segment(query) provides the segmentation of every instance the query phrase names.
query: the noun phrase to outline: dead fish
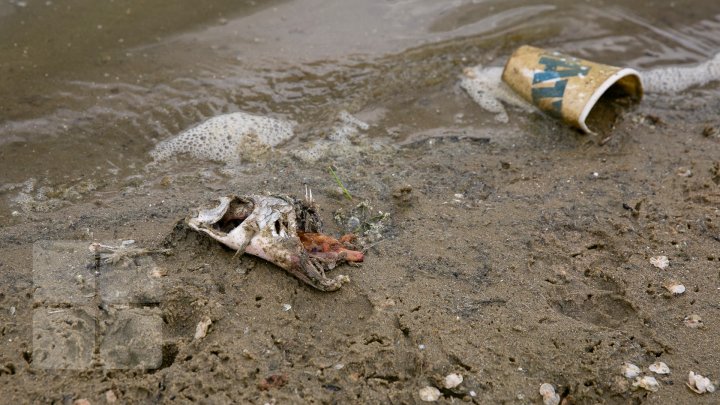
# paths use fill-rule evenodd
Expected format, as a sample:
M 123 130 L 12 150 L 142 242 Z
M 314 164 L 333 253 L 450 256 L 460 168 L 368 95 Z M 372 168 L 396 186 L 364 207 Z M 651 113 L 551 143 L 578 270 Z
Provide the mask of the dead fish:
M 333 291 L 339 289 L 350 278 L 344 275 L 328 278 L 325 273 L 343 262 L 362 262 L 364 257 L 363 253 L 345 247 L 351 237 L 344 237 L 339 240 L 321 233 L 322 224 L 310 193 L 304 201 L 285 195 L 260 195 L 238 196 L 233 195 L 220 197 L 218 206 L 208 209 L 199 209 L 196 215 L 187 220 L 189 227 L 194 230 L 206 234 L 239 253 L 245 253 L 259 257 L 279 266 L 302 281 L 322 291 Z

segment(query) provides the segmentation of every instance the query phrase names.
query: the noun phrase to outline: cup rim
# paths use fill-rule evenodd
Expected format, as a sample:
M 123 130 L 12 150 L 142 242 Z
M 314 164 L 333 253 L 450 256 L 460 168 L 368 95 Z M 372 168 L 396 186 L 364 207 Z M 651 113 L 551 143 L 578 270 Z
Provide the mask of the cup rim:
M 635 95 L 638 99 L 642 97 L 642 91 L 643 85 L 640 73 L 634 69 L 630 68 L 622 68 L 612 74 L 599 86 L 595 90 L 584 106 L 582 111 L 578 118 L 578 124 L 583 131 L 590 134 L 595 133 L 588 128 L 585 122 L 590 112 L 605 92 L 611 87 L 623 78 L 630 76 L 635 76 L 639 84 L 638 91 Z

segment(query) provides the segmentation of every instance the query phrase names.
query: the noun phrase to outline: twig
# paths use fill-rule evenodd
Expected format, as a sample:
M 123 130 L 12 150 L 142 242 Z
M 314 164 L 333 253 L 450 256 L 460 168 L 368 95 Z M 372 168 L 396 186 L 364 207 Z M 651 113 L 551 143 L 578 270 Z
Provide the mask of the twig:
M 343 193 L 343 194 L 348 200 L 352 200 L 352 197 L 350 193 L 343 184 L 339 177 L 338 177 L 336 173 L 330 165 L 328 169 L 330 173 L 334 178 L 336 182 L 341 189 Z

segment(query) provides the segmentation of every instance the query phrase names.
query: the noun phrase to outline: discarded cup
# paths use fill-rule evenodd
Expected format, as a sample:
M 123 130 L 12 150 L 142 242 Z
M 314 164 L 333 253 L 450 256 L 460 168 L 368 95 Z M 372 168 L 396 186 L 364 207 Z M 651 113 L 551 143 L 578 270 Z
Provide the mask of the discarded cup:
M 604 94 L 614 98 L 627 97 L 636 102 L 642 98 L 643 93 L 642 82 L 639 73 L 633 69 L 616 67 L 597 63 L 530 46 L 522 46 L 515 51 L 506 64 L 501 79 L 521 96 L 549 115 L 557 117 L 587 133 L 594 133 L 587 126 L 586 121 L 591 111 Z

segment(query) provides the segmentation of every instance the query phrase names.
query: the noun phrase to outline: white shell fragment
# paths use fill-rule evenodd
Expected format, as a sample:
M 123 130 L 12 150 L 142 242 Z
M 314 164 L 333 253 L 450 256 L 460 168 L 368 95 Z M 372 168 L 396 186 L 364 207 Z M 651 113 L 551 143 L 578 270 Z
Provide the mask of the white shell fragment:
M 444 384 L 445 388 L 450 389 L 454 388 L 460 385 L 463 381 L 463 376 L 459 374 L 455 373 L 451 373 L 446 376 L 444 380 Z
M 553 385 L 548 383 L 542 383 L 539 389 L 540 394 L 543 398 L 543 405 L 558 405 L 560 402 L 560 396 L 556 393 Z
M 650 371 L 654 372 L 654 373 L 663 375 L 666 374 L 670 374 L 670 370 L 666 363 L 658 361 L 652 364 L 648 367 Z
M 637 366 L 631 363 L 626 362 L 622 365 L 621 370 L 623 375 L 627 378 L 634 378 L 640 375 L 641 371 L 641 369 Z
M 634 383 L 633 382 L 633 387 L 642 388 L 648 391 L 654 392 L 658 391 L 659 387 L 659 383 L 654 377 L 650 376 L 644 376 L 642 377 L 637 377 Z
M 107 403 L 111 404 L 117 402 L 117 397 L 113 390 L 107 390 L 105 393 L 105 398 Z
M 433 402 L 437 401 L 440 397 L 441 393 L 437 388 L 431 386 L 427 386 L 419 390 L 419 395 L 421 400 L 425 402 Z
M 692 371 L 690 371 L 686 385 L 693 391 L 699 394 L 710 393 L 714 392 L 715 388 L 711 381 L 707 378 L 699 374 L 696 374 Z
M 207 316 L 206 316 L 197 324 L 194 339 L 199 339 L 203 338 L 207 335 L 208 329 L 212 323 L 212 320 Z
M 670 280 L 663 284 L 663 287 L 667 290 L 672 294 L 674 295 L 678 295 L 683 294 L 686 290 L 685 286 L 682 284 L 674 280 Z
M 693 315 L 686 316 L 683 321 L 686 326 L 693 329 L 705 327 L 704 326 L 703 322 L 700 316 L 695 314 L 691 314 Z
M 669 265 L 669 261 L 667 257 L 668 256 L 654 256 L 656 257 L 651 257 L 649 260 L 651 264 L 660 269 L 664 269 L 668 267 Z
M 150 275 L 155 278 L 159 278 L 167 276 L 167 269 L 155 266 L 150 270 Z

